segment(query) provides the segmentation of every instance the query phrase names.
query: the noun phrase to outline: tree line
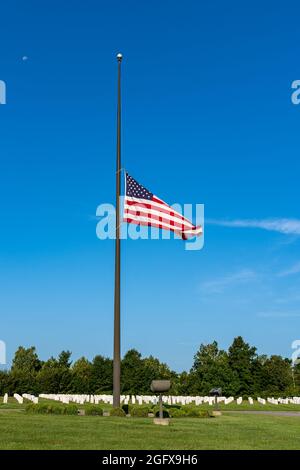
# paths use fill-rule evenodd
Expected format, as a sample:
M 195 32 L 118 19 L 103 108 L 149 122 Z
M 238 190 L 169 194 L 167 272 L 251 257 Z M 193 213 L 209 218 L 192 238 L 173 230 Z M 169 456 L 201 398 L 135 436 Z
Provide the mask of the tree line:
M 216 341 L 209 344 L 201 344 L 194 357 L 193 365 L 190 371 L 178 373 L 170 369 L 168 365 L 151 356 L 143 358 L 141 354 L 135 349 L 129 350 L 122 359 L 121 374 L 121 394 L 150 394 L 150 382 L 155 379 L 170 379 L 172 386 L 169 394 L 180 395 L 207 395 L 212 388 L 221 387 L 224 395 L 229 396 L 259 396 L 263 397 L 272 396 L 291 396 L 300 395 L 300 364 L 292 366 L 291 360 L 277 355 L 257 355 L 257 349 L 245 342 L 241 336 L 235 338 L 227 351 L 220 349 Z M 83 357 L 72 363 L 70 351 L 62 351 L 57 358 L 52 357 L 46 361 L 40 360 L 35 347 L 25 348 L 21 346 L 16 351 L 10 370 L 0 371 L 0 395 L 18 393 L 29 393 L 33 394 L 46 393 L 111 394 L 113 386 L 112 380 L 113 370 L 113 364 L 112 359 L 97 354 L 92 361 Z

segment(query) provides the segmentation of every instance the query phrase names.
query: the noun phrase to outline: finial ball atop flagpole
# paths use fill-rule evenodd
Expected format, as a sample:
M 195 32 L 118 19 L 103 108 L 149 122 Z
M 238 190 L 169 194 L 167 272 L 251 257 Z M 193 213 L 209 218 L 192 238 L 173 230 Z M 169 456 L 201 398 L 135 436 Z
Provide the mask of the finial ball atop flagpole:
M 117 60 L 120 62 L 121 61 L 123 57 L 121 53 L 118 53 L 117 56 Z

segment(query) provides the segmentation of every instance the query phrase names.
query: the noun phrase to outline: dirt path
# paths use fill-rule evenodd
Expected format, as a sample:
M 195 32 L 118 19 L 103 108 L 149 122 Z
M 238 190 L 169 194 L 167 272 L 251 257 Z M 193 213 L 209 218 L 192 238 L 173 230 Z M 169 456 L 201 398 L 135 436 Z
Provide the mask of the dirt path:
M 250 411 L 245 411 L 247 410 L 243 411 L 225 411 L 225 413 L 229 413 L 246 414 L 258 414 L 276 416 L 286 416 L 299 417 L 300 419 L 300 411 L 254 411 L 256 410 Z
M 0 413 L 5 412 L 3 413 L 12 412 L 22 412 L 26 410 L 22 408 L 15 409 L 17 408 L 11 408 L 1 409 L 0 407 Z

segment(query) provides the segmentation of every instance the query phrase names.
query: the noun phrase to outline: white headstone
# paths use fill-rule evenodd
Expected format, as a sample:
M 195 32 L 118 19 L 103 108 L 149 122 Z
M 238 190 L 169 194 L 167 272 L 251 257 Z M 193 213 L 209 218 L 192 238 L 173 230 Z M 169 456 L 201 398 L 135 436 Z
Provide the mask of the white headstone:
M 16 394 L 13 395 L 16 400 L 17 400 L 19 404 L 23 404 L 23 397 L 22 397 L 18 394 L 14 393 Z

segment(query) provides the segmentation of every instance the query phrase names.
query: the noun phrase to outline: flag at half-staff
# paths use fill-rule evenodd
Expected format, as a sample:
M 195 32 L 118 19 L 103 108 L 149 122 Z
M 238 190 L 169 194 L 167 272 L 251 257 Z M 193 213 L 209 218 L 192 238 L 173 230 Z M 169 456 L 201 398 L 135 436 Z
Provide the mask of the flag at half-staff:
M 184 240 L 201 235 L 203 231 L 201 226 L 196 226 L 182 215 L 152 193 L 139 183 L 126 172 L 125 179 L 126 177 L 125 185 L 126 191 L 124 205 L 124 214 L 123 221 L 137 225 L 150 226 L 174 232 Z

